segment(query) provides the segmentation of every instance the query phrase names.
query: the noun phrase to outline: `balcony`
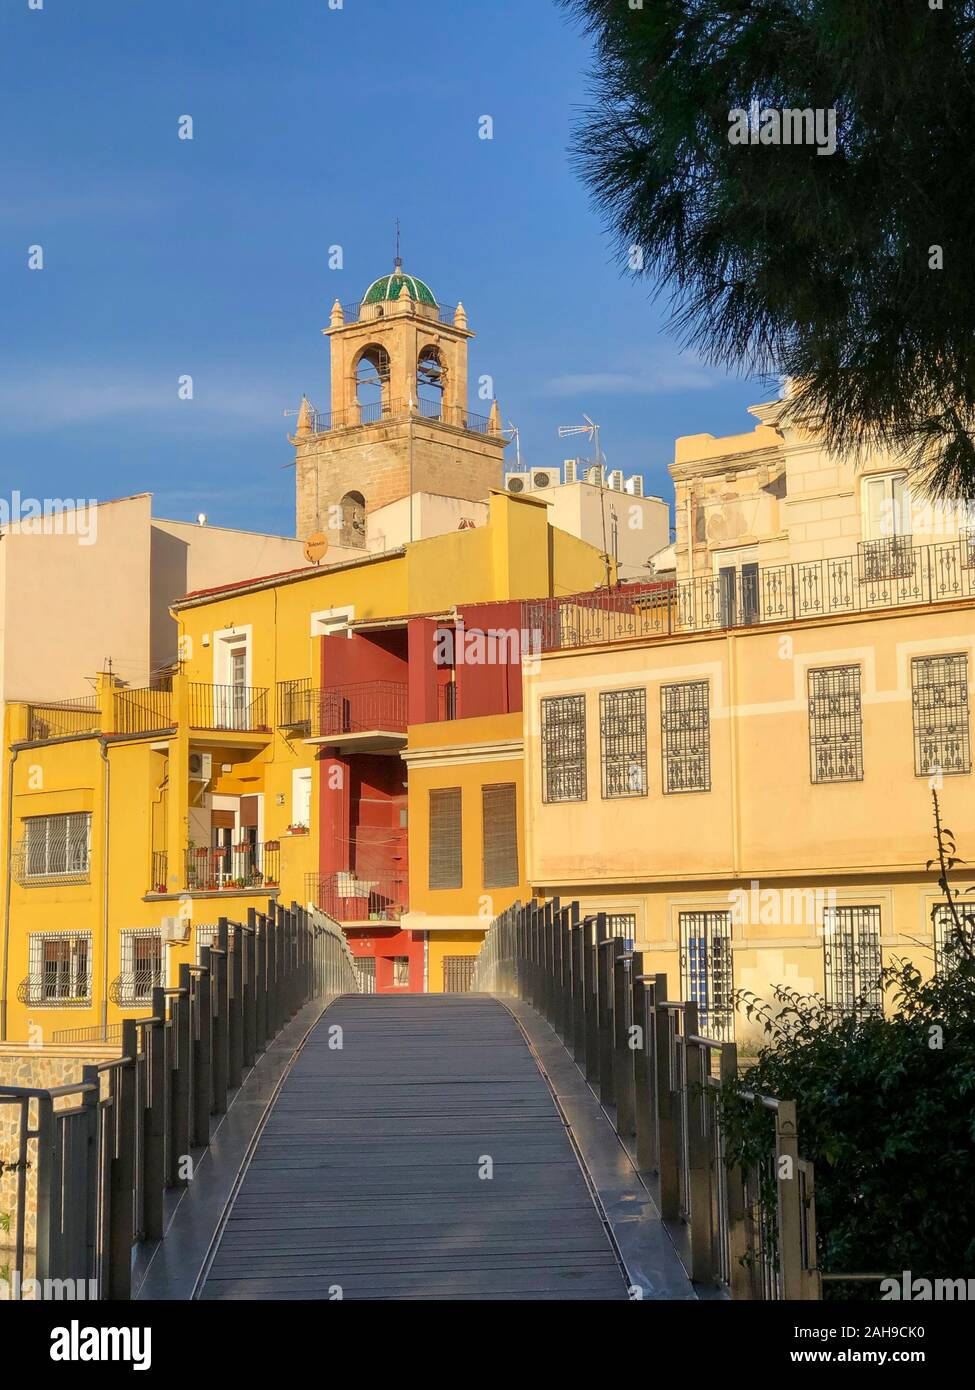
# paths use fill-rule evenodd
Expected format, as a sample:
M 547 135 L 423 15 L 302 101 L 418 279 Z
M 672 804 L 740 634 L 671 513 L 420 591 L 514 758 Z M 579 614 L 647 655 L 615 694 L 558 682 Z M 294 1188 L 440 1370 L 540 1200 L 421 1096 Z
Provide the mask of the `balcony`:
M 280 846 L 276 840 L 265 843 L 247 843 L 224 847 L 191 847 L 184 852 L 184 887 L 187 892 L 215 892 L 231 890 L 244 891 L 278 887 L 280 883 Z
M 323 412 L 313 408 L 311 412 L 311 433 L 318 434 L 410 419 L 423 419 L 438 422 L 473 434 L 486 435 L 491 433 L 490 418 L 473 413 L 463 406 L 445 406 L 441 401 L 423 399 L 416 401 L 403 401 L 358 403 L 343 411 Z
M 101 714 L 97 696 L 32 703 L 27 704 L 27 741 L 33 742 L 95 732 L 101 728 Z
M 349 684 L 308 691 L 306 742 L 334 746 L 349 752 L 395 751 L 406 745 L 407 715 L 407 682 L 377 680 Z
M 269 733 L 268 714 L 268 689 L 235 685 L 216 685 L 191 681 L 188 688 L 189 710 L 189 725 L 193 730 L 224 731 L 239 733 Z
M 408 910 L 408 873 L 406 869 L 365 869 L 344 871 L 322 875 L 306 874 L 306 896 L 339 923 L 371 922 L 396 924 Z
M 165 985 L 161 964 L 160 964 L 122 973 L 113 980 L 109 987 L 109 998 L 112 1003 L 121 1008 L 131 1008 L 151 1005 L 153 989 Z
M 122 688 L 114 690 L 114 728 L 118 734 L 138 734 L 168 729 L 174 726 L 175 719 L 171 678 L 154 685 L 138 688 Z
M 750 565 L 731 575 L 702 576 L 687 580 L 635 585 L 522 603 L 522 627 L 532 633 L 538 651 L 554 651 L 656 637 L 707 632 L 975 598 L 975 573 L 966 539 L 930 546 L 911 546 L 909 536 L 861 545 L 856 555 L 785 565 Z

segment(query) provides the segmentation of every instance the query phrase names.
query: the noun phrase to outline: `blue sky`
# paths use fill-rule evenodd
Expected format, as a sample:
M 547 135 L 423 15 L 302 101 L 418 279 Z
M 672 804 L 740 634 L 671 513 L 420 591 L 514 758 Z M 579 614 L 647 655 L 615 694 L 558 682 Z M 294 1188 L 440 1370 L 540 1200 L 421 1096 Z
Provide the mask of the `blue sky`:
M 402 219 L 405 268 L 429 281 L 441 302 L 463 301 L 475 331 L 470 375 L 492 374 L 506 421 L 519 425 L 525 464 L 551 464 L 574 452 L 557 438 L 557 426 L 590 415 L 599 422 L 608 465 L 646 474 L 649 491 L 673 496 L 666 470 L 677 434 L 750 429 L 745 407 L 765 396 L 757 383 L 727 377 L 678 352 L 647 289 L 620 276 L 603 229 L 565 155 L 574 117 L 587 98 L 588 43 L 549 0 L 345 0 L 340 10 L 320 0 L 47 0 L 38 11 L 25 0 L 3 0 L 0 18 L 0 81 L 5 109 L 0 216 L 0 291 L 4 328 L 0 345 L 0 492 L 43 497 L 110 497 L 152 490 L 157 514 L 290 534 L 293 526 L 293 478 L 285 412 L 305 393 L 327 409 L 327 345 L 321 334 L 333 300 L 356 301 L 373 278 L 391 269 L 395 217 Z M 43 246 L 44 270 L 28 270 L 28 247 Z M 177 139 L 179 117 L 193 117 L 194 140 Z M 179 400 L 178 380 L 193 375 L 194 400 Z M 343 247 L 344 269 L 330 270 L 327 250 Z M 482 115 L 494 120 L 494 139 L 477 138 Z

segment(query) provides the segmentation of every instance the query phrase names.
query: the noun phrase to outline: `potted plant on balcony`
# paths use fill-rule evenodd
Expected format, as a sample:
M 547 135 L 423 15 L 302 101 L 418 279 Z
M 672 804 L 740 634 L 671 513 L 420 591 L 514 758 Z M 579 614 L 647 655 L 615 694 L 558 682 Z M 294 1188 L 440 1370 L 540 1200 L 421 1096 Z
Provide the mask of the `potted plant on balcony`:
M 295 823 L 288 826 L 287 831 L 291 835 L 307 835 L 309 832 L 309 827 L 304 824 Z

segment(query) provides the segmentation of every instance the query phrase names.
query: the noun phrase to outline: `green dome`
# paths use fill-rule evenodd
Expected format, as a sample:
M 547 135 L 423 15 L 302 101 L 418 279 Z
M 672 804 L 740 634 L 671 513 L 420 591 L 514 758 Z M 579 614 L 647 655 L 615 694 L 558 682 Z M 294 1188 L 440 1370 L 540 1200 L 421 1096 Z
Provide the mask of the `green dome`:
M 374 304 L 386 301 L 397 301 L 401 291 L 404 285 L 410 297 L 414 301 L 437 309 L 438 304 L 430 288 L 422 281 L 397 269 L 393 274 L 382 277 L 371 284 L 362 299 L 362 305 Z

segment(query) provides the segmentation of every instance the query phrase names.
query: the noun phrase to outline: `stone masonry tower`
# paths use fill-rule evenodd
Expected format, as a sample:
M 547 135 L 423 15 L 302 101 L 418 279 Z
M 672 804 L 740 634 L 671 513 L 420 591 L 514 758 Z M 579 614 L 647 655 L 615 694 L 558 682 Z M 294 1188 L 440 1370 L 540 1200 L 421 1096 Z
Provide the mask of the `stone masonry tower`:
M 297 535 L 301 538 L 323 531 L 335 545 L 365 547 L 370 515 L 380 508 L 420 492 L 479 502 L 502 483 L 504 439 L 496 400 L 487 418 L 469 412 L 467 405 L 468 344 L 472 336 L 463 306 L 442 307 L 426 284 L 403 271 L 398 257 L 393 273 L 374 281 L 358 304 L 334 306 L 326 333 L 331 346 L 331 411 L 320 414 L 303 400 L 292 442 L 296 449 Z

